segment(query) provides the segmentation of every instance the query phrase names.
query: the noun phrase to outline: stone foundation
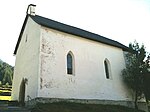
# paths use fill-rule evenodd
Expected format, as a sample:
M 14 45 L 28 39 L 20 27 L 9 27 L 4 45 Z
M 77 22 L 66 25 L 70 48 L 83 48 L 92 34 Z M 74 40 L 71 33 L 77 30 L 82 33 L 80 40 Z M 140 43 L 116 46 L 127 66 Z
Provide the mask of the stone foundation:
M 132 101 L 121 101 L 105 100 L 89 99 L 69 99 L 53 98 L 43 98 L 39 97 L 39 98 L 32 99 L 28 101 L 26 101 L 26 106 L 31 107 L 35 106 L 37 103 L 47 103 L 62 102 L 72 102 L 76 103 L 89 104 L 96 104 L 111 105 L 116 105 L 125 106 L 130 108 L 134 108 L 134 102 Z M 148 110 L 147 106 L 145 102 L 140 102 L 139 101 L 138 106 L 140 110 L 144 110 L 144 111 L 148 112 Z

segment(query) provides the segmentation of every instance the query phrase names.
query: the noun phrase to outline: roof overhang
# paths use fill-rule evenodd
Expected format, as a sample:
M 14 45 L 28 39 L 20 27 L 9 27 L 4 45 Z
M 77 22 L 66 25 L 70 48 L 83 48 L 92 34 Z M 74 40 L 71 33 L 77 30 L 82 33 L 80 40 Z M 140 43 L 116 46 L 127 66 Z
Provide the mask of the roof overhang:
M 70 34 L 78 36 L 91 40 L 106 44 L 112 46 L 120 48 L 124 51 L 130 51 L 128 47 L 118 42 L 111 39 L 109 39 L 100 35 L 93 33 L 90 32 L 82 29 L 78 28 L 68 25 L 52 20 L 47 18 L 36 15 L 35 16 L 29 15 L 27 14 L 26 16 L 21 30 L 20 33 L 16 46 L 14 51 L 14 55 L 16 54 L 21 40 L 26 24 L 29 17 L 30 17 L 38 24 L 42 26 L 54 29 L 60 31 Z

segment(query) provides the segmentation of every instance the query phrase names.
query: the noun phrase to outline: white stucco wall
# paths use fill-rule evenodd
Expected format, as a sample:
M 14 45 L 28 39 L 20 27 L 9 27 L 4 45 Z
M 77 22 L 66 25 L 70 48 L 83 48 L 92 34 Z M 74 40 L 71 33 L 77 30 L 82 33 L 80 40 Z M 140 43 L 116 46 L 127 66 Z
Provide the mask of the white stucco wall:
M 20 85 L 23 78 L 27 78 L 28 81 L 26 85 L 25 98 L 25 100 L 27 100 L 27 96 L 28 94 L 31 98 L 35 98 L 37 96 L 38 86 L 38 79 L 39 57 L 39 51 L 40 41 L 39 36 L 40 38 L 40 26 L 37 24 L 29 17 L 29 18 L 24 31 L 23 34 L 22 38 L 17 51 L 16 57 L 16 61 L 14 71 L 13 83 L 12 94 L 12 100 L 18 100 L 19 97 Z
M 39 88 L 38 97 L 59 98 L 64 98 L 87 99 L 91 99 L 126 100 L 131 100 L 131 95 L 128 91 L 124 84 L 122 80 L 121 74 L 121 70 L 125 67 L 123 52 L 120 48 L 113 47 L 108 45 L 93 41 L 76 36 L 64 33 L 54 30 L 43 27 L 41 30 L 41 34 L 40 55 L 40 73 Z M 73 52 L 75 63 L 75 75 L 67 75 L 66 64 L 67 64 L 66 57 L 69 51 Z M 106 58 L 110 61 L 112 79 L 106 79 L 105 71 L 104 66 L 104 61 Z

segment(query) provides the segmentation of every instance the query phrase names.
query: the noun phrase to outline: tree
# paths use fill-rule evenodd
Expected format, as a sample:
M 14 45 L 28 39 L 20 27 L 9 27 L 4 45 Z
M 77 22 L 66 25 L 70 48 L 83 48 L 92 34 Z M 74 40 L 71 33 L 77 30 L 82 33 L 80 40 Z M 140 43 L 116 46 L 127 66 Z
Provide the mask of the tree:
M 144 74 L 144 93 L 146 98 L 146 102 L 149 103 L 150 99 L 150 86 L 149 88 L 150 82 L 150 53 L 147 57 L 146 61 L 145 61 L 147 64 L 148 72 Z
M 8 64 L 0 60 L 0 80 L 3 86 L 4 85 L 7 83 L 9 83 L 11 86 L 12 82 L 13 74 L 13 70 L 14 68 Z
M 144 91 L 147 103 L 150 101 L 150 86 L 149 88 L 150 82 L 150 73 L 146 74 L 144 76 Z
M 129 87 L 133 90 L 135 94 L 135 98 L 134 102 L 135 104 L 135 108 L 138 109 L 137 103 L 138 99 L 142 98 L 142 96 L 145 92 L 144 89 L 145 91 L 144 82 L 144 74 L 147 74 L 148 72 L 148 68 L 150 67 L 149 62 L 149 57 L 150 55 L 146 55 L 148 54 L 146 53 L 144 45 L 140 46 L 139 45 L 136 41 L 132 44 L 131 42 L 129 45 L 130 53 L 129 51 L 126 55 L 126 68 L 122 70 L 122 72 L 123 78 L 125 82 L 128 86 Z

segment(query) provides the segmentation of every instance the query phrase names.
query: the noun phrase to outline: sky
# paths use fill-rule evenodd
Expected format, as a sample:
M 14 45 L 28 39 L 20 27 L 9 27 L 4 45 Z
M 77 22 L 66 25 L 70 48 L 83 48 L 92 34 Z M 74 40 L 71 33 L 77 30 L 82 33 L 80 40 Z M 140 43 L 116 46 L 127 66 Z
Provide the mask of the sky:
M 119 42 L 127 46 L 131 41 L 132 43 L 136 40 L 140 44 L 144 44 L 147 52 L 150 52 L 150 0 L 4 0 L 0 2 L 0 30 L 1 34 L 0 39 L 0 59 L 9 64 L 13 66 L 15 65 L 15 58 L 16 58 L 13 54 L 23 23 L 26 15 L 26 11 L 29 4 L 36 4 L 35 14 L 51 19 L 73 26 L 95 33 L 114 40 Z

